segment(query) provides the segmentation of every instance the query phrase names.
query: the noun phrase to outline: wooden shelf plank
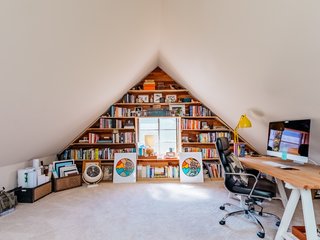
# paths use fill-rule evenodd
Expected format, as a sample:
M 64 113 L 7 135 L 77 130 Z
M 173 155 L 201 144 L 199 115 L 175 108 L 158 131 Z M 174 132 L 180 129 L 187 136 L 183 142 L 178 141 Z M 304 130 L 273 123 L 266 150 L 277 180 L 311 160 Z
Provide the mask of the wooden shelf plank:
M 140 182 L 180 182 L 180 178 L 137 178 L 137 181 Z
M 177 159 L 136 159 L 140 162 L 160 162 L 158 163 L 165 162 L 179 162 L 179 160 Z
M 200 142 L 182 142 L 182 145 L 215 145 L 215 142 L 204 143 Z
M 128 93 L 135 93 L 139 94 L 148 93 L 181 93 L 190 92 L 186 89 L 164 89 L 162 90 L 129 90 Z
M 91 161 L 95 161 L 95 160 L 103 162 L 114 162 L 114 159 L 76 159 L 75 162 L 78 163 L 76 162 Z
M 183 116 L 180 118 L 193 119 L 218 119 L 218 117 L 216 116 Z
M 102 116 L 99 118 L 108 119 L 135 119 L 135 117 L 133 116 L 127 117 L 129 116 L 118 117 L 114 117 Z
M 182 132 L 229 132 L 232 130 L 226 129 L 181 129 Z
M 135 128 L 89 128 L 85 131 L 90 132 L 108 132 L 112 131 L 110 132 L 115 131 L 135 131 Z
M 72 143 L 71 146 L 110 146 L 125 145 L 135 145 L 135 143 Z
M 174 102 L 170 103 L 116 103 L 112 105 L 117 106 L 149 106 L 158 105 L 162 106 L 177 105 L 201 105 L 201 102 Z

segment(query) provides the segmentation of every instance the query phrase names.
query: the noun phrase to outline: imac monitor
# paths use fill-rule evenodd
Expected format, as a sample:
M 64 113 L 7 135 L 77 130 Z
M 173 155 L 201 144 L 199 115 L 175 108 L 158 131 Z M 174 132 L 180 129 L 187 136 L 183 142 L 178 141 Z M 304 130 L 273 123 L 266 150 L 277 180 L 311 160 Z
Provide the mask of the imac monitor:
M 285 159 L 289 159 L 302 164 L 308 162 L 309 147 L 310 127 L 311 119 L 305 120 L 298 120 L 288 121 L 270 122 L 269 125 L 268 139 L 267 150 L 267 155 L 279 157 Z

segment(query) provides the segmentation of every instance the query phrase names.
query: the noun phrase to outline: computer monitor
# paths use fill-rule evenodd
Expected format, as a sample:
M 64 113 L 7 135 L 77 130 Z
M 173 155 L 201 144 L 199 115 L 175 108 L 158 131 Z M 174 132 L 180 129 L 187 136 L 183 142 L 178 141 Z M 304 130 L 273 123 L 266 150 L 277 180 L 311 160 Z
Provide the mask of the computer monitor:
M 298 163 L 302 164 L 308 162 L 309 148 L 310 126 L 311 122 L 310 118 L 306 120 L 280 121 L 276 122 L 270 122 L 269 125 L 268 139 L 267 148 L 267 155 L 279 157 L 285 159 L 290 159 Z

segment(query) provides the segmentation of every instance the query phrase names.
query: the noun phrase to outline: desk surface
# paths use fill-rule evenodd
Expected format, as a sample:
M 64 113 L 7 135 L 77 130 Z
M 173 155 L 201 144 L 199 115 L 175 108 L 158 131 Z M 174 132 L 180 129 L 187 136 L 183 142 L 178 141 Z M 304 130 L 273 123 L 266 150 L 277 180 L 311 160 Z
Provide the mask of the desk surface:
M 296 187 L 306 189 L 320 189 L 320 166 L 309 164 L 300 165 L 296 164 L 289 160 L 285 161 L 277 158 L 271 157 L 245 157 L 240 159 L 241 161 L 246 167 L 255 169 L 272 176 L 277 178 Z M 272 166 L 265 163 L 266 162 L 273 162 L 289 166 L 299 170 L 294 170 L 282 169 L 279 167 Z

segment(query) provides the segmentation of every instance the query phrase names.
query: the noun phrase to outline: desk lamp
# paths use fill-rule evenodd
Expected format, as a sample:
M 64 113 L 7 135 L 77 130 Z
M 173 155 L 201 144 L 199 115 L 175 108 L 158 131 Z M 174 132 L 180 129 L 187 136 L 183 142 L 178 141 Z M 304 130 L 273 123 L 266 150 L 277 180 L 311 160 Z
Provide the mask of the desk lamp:
M 147 146 L 146 153 L 148 157 L 153 156 L 154 152 L 153 148 L 152 148 L 154 145 L 154 135 L 145 135 L 145 145 Z
M 238 123 L 235 129 L 234 130 L 234 149 L 235 153 L 238 153 L 238 151 L 237 151 L 239 146 L 238 145 L 239 141 L 238 130 L 240 128 L 248 128 L 252 127 L 251 121 L 249 120 L 245 114 L 242 114 L 240 118 Z

